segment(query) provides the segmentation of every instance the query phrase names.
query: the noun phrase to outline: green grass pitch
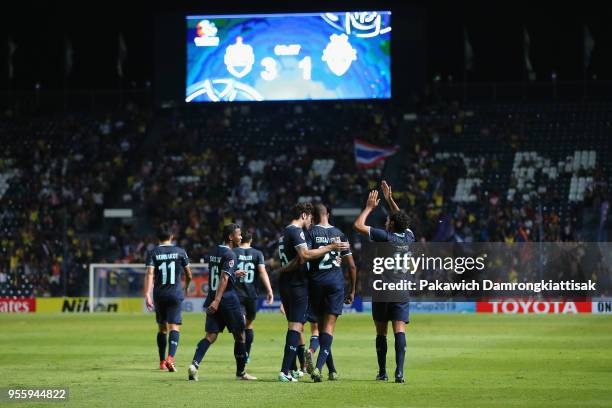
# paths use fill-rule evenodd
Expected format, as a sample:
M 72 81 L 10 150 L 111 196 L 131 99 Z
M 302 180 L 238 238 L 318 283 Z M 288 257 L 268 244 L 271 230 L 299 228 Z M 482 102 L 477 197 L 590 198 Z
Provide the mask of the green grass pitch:
M 32 387 L 69 386 L 71 399 L 60 406 L 105 407 L 135 407 L 158 406 L 183 407 L 439 407 L 612 407 L 612 317 L 591 315 L 537 316 L 471 315 L 413 315 L 407 335 L 406 384 L 373 382 L 377 369 L 374 345 L 375 334 L 370 315 L 345 315 L 340 318 L 334 338 L 333 352 L 341 380 L 337 382 L 312 383 L 310 378 L 294 384 L 276 382 L 287 325 L 280 314 L 260 314 L 255 323 L 255 339 L 248 371 L 261 379 L 255 382 L 234 381 L 233 339 L 225 332 L 210 349 L 201 366 L 199 382 L 188 382 L 186 370 L 197 343 L 203 334 L 203 314 L 185 313 L 177 359 L 178 373 L 161 372 L 158 367 L 153 315 L 104 314 L 44 315 L 0 315 L 0 387 Z M 392 374 L 394 367 L 393 335 L 389 339 L 388 366 Z M 4 406 L 45 406 L 49 403 L 5 403 Z

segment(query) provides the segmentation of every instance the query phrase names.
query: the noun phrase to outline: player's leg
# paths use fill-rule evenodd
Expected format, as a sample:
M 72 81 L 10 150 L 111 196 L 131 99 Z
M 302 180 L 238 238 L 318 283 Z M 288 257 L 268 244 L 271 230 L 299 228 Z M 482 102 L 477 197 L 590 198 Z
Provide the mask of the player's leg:
M 376 331 L 376 349 L 379 371 L 376 380 L 387 381 L 388 377 L 386 371 L 387 340 L 388 321 L 387 302 L 372 302 L 372 313 Z
M 168 336 L 169 344 L 168 357 L 166 360 L 166 366 L 170 372 L 175 372 L 176 370 L 174 362 L 174 358 L 178 347 L 180 335 L 180 325 L 182 324 L 181 307 L 181 300 L 175 300 L 177 301 L 167 307 L 167 314 L 169 334 Z
M 168 324 L 168 328 L 169 332 L 168 339 L 169 346 L 168 347 L 168 356 L 166 360 L 166 366 L 170 372 L 175 372 L 176 370 L 174 362 L 174 357 L 176 353 L 178 347 L 180 330 L 180 325 L 176 324 Z
M 247 363 L 251 362 L 250 361 L 252 344 L 254 339 L 253 320 L 246 319 L 245 338 L 245 345 L 247 356 Z
M 233 332 L 234 338 L 234 355 L 236 362 L 236 380 L 256 380 L 257 378 L 247 373 L 245 369 L 247 357 L 245 342 L 245 331 L 234 330 Z
M 234 340 L 234 355 L 236 363 L 236 380 L 256 380 L 257 378 L 247 374 L 245 370 L 247 355 L 245 341 L 245 318 L 243 314 L 240 302 L 237 296 L 235 297 L 230 297 L 222 301 L 221 307 L 218 313 L 222 314 L 227 324 L 228 330 L 233 334 Z
M 401 320 L 392 320 L 392 325 L 394 333 L 395 341 L 396 368 L 395 373 L 395 381 L 399 383 L 403 383 L 405 381 L 403 371 L 406 349 L 405 322 Z
M 314 321 L 309 320 L 310 324 L 310 331 L 311 333 L 309 345 L 309 350 L 314 354 L 317 350 L 319 346 L 319 330 L 318 323 L 316 320 L 316 316 Z
M 300 378 L 304 376 L 305 366 L 305 339 L 303 331 L 303 327 L 300 335 L 300 339 L 299 344 L 297 348 L 296 355 L 296 359 L 293 360 L 291 367 L 291 375 L 295 378 Z M 297 367 L 299 363 L 299 368 Z
M 333 336 L 338 316 L 342 313 L 344 298 L 344 291 L 343 282 L 328 282 L 320 290 L 322 296 L 315 310 L 318 315 L 323 317 L 319 322 L 320 335 L 319 333 L 320 352 L 317 359 L 316 368 L 313 373 L 313 379 L 316 381 L 322 381 L 322 376 L 321 372 L 324 364 L 326 364 L 330 358 L 331 354 L 333 340 Z M 330 359 L 331 364 L 330 373 L 336 372 L 333 366 L 333 359 Z M 335 376 L 330 375 L 330 378 L 336 379 Z
M 302 326 L 302 331 L 300 334 L 300 340 L 296 354 L 297 359 L 299 363 L 299 371 L 297 368 L 297 363 L 295 368 L 296 374 L 301 377 L 302 376 L 305 369 L 305 339 L 303 331 L 303 327 Z
M 244 309 L 246 322 L 245 335 L 245 344 L 247 355 L 247 364 L 250 360 L 251 354 L 251 349 L 254 337 L 253 323 L 256 317 L 256 299 L 248 299 L 248 298 L 241 301 L 241 303 Z
M 156 299 L 154 303 L 155 308 L 156 320 L 158 327 L 158 331 L 156 335 L 156 340 L 158 348 L 159 357 L 160 363 L 159 368 L 162 370 L 166 368 L 166 360 L 167 334 L 168 332 L 166 307 L 165 303 L 161 301 Z
M 319 346 L 319 332 L 318 327 L 317 318 L 314 314 L 310 306 L 307 316 L 307 320 L 310 324 L 310 336 L 309 345 L 308 349 L 304 351 L 304 369 L 308 374 L 312 374 L 315 365 L 314 360 L 315 353 Z
M 320 325 L 320 333 L 319 337 L 320 347 L 315 369 L 312 375 L 314 382 L 320 382 L 322 379 L 321 371 L 328 358 L 331 353 L 331 348 L 333 340 L 333 334 L 337 318 L 336 314 L 325 314 Z
M 188 369 L 188 379 L 198 381 L 198 370 L 201 362 L 209 348 L 216 340 L 219 332 L 222 332 L 226 324 L 218 310 L 215 314 L 207 314 L 206 317 L 205 329 L 206 333 L 205 337 L 201 339 L 196 348 L 191 364 Z M 207 307 L 206 302 L 204 307 Z
M 298 381 L 291 376 L 290 372 L 292 364 L 295 361 L 297 349 L 299 345 L 304 322 L 305 322 L 308 303 L 307 287 L 281 287 L 281 298 L 285 311 L 285 315 L 288 321 L 285 346 L 281 368 L 278 379 L 282 382 L 293 382 Z
M 192 362 L 188 369 L 188 379 L 191 380 L 198 381 L 198 370 L 201 362 L 210 346 L 215 342 L 218 336 L 218 332 L 207 332 L 204 338 L 201 339 L 197 346 L 193 357 Z
M 162 370 L 166 368 L 166 359 L 165 355 L 167 342 L 167 336 L 168 328 L 166 323 L 158 324 L 158 329 L 156 341 L 157 341 L 158 350 L 160 362 L 160 369 Z
M 336 283 L 336 289 L 329 298 L 330 306 L 327 311 L 332 314 L 339 316 L 343 311 L 345 295 L 344 290 L 344 283 L 342 279 L 341 281 Z M 330 348 L 328 356 L 326 360 L 326 364 L 328 369 L 328 380 L 338 380 L 338 374 L 334 363 L 332 349 Z M 332 331 L 332 336 L 335 329 L 335 322 Z
M 303 323 L 300 322 L 288 321 L 288 328 L 286 336 L 286 340 L 282 365 L 279 375 L 279 380 L 282 382 L 293 381 L 291 373 L 293 363 L 295 365 L 297 349 L 299 345 L 301 333 L 303 330 Z
M 409 302 L 398 302 L 390 305 L 391 309 L 390 317 L 392 321 L 392 325 L 395 339 L 395 351 L 396 359 L 395 382 L 398 383 L 404 383 L 404 364 L 406 349 L 405 327 L 409 320 Z

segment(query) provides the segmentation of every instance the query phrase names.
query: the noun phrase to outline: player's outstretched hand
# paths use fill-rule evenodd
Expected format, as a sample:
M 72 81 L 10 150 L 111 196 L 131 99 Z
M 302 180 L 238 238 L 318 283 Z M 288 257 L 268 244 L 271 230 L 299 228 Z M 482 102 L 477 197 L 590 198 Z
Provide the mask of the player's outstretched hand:
M 350 293 L 345 296 L 344 303 L 348 305 L 353 303 L 354 299 L 354 293 Z
M 381 186 L 383 193 L 384 198 L 388 201 L 389 201 L 392 196 L 392 193 L 391 186 L 387 184 L 387 183 L 384 179 L 381 184 Z
M 211 303 L 207 309 L 207 313 L 210 314 L 215 314 L 218 309 L 219 303 L 219 302 L 215 300 L 216 301 L 211 302 Z
M 246 276 L 246 271 L 244 270 L 236 270 L 236 277 L 239 278 Z
M 281 302 L 280 308 L 279 310 L 281 314 L 285 315 L 285 312 L 283 304 Z
M 376 190 L 372 190 L 369 195 L 366 205 L 367 208 L 373 209 L 377 207 L 380 201 L 378 197 L 378 191 Z
M 149 311 L 152 311 L 154 307 L 153 304 L 152 300 L 149 294 L 145 298 L 146 306 Z
M 266 296 L 266 300 L 268 304 L 272 304 L 274 300 L 273 292 L 268 292 Z

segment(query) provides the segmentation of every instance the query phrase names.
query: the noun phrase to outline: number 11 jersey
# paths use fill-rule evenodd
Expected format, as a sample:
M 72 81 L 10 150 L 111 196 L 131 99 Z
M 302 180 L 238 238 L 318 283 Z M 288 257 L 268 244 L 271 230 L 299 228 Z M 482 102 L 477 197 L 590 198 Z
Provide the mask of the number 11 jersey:
M 182 283 L 184 272 L 184 268 L 189 265 L 189 260 L 185 250 L 177 246 L 171 245 L 159 245 L 152 250 L 147 254 L 146 263 L 146 267 L 154 267 L 154 289 L 153 291 L 154 299 L 184 299 Z

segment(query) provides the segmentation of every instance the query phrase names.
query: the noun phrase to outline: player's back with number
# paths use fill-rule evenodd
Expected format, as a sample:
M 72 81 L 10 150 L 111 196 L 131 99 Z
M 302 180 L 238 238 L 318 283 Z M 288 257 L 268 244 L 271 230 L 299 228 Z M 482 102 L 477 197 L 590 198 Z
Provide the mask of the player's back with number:
M 228 283 L 222 295 L 224 299 L 228 296 L 235 296 L 236 277 L 235 270 L 237 264 L 235 255 L 231 248 L 225 245 L 217 245 L 210 254 L 209 259 L 209 291 L 207 297 L 207 301 L 212 301 L 215 297 L 216 293 L 222 274 L 225 273 L 228 275 Z
M 244 298 L 257 298 L 257 279 L 258 275 L 256 272 L 258 265 L 263 265 L 264 261 L 263 252 L 251 247 L 246 248 L 242 247 L 238 247 L 233 249 L 237 257 L 238 264 L 237 269 L 245 271 L 245 275 L 236 281 L 236 287 L 239 297 Z
M 343 285 L 343 273 L 338 258 L 346 256 L 351 254 L 350 250 L 347 250 L 339 252 L 333 251 L 326 253 L 323 257 L 318 259 L 313 262 L 309 262 L 309 273 L 311 281 L 319 282 L 332 281 L 340 281 Z M 346 236 L 337 228 L 331 225 L 327 226 L 316 225 L 309 231 L 311 246 L 314 249 L 327 245 L 333 242 L 348 242 Z
M 154 291 L 153 289 L 154 298 L 174 298 L 181 299 L 184 297 L 182 283 L 184 272 L 184 268 L 189 265 L 189 260 L 185 250 L 177 246 L 171 245 L 159 245 L 149 252 L 147 259 L 146 266 L 152 266 L 154 269 Z

